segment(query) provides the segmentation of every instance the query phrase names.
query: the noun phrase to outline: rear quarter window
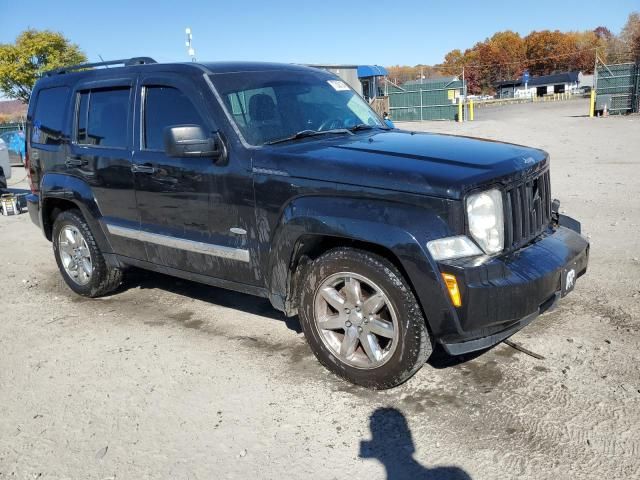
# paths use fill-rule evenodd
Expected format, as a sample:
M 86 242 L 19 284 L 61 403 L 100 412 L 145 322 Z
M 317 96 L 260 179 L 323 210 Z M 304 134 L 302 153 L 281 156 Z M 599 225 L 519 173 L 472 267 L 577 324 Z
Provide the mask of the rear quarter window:
M 130 88 L 110 88 L 82 91 L 80 95 L 76 115 L 76 142 L 81 145 L 88 145 L 109 148 L 126 148 L 127 144 L 128 120 Z
M 70 88 L 65 86 L 43 89 L 38 92 L 32 124 L 31 138 L 31 142 L 36 144 L 53 145 L 58 145 L 62 142 L 64 120 L 68 103 Z

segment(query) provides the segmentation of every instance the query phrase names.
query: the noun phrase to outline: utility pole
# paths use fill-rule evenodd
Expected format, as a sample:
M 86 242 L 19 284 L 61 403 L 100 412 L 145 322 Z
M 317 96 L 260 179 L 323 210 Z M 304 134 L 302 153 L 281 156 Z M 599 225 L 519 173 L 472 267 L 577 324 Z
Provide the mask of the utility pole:
M 185 29 L 186 38 L 186 42 L 185 43 L 187 48 L 187 52 L 190 57 L 192 62 L 195 62 L 196 60 L 195 54 L 195 50 L 192 45 L 192 32 L 190 26 Z

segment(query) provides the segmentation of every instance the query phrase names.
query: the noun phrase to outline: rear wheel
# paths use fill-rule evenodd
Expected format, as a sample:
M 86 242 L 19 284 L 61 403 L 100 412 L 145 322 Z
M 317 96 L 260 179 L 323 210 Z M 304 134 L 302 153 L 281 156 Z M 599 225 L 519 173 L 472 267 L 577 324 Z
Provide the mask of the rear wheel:
M 68 210 L 59 214 L 55 220 L 52 233 L 54 254 L 59 268 L 64 280 L 73 291 L 80 295 L 90 297 L 97 297 L 109 293 L 120 285 L 122 278 L 122 271 L 107 264 L 101 252 L 89 227 L 78 210 Z
M 339 248 L 330 251 L 315 260 L 307 269 L 300 297 L 300 317 L 306 338 L 318 359 L 331 371 L 356 384 L 377 389 L 389 388 L 402 383 L 412 376 L 424 363 L 433 349 L 424 318 L 412 292 L 402 275 L 390 262 L 379 256 L 363 251 L 350 248 Z

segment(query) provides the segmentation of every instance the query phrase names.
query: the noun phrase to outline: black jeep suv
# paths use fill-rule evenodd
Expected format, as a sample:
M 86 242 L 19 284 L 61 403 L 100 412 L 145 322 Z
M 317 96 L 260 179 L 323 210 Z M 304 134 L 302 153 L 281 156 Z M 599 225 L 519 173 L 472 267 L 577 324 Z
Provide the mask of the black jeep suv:
M 74 292 L 91 297 L 105 295 L 119 286 L 125 268 L 134 266 L 268 298 L 276 309 L 299 317 L 312 351 L 327 368 L 352 382 L 374 388 L 390 388 L 406 380 L 422 366 L 438 342 L 452 355 L 487 348 L 516 332 L 570 291 L 587 267 L 589 244 L 579 233 L 579 223 L 557 213 L 557 204 L 551 200 L 548 154 L 540 150 L 491 141 L 390 129 L 352 89 L 331 73 L 302 66 L 260 63 L 206 63 L 158 64 L 147 58 L 134 58 L 108 70 L 103 64 L 83 65 L 46 73 L 36 84 L 28 109 L 27 162 L 32 192 L 28 199 L 30 215 L 51 242 L 63 278 Z

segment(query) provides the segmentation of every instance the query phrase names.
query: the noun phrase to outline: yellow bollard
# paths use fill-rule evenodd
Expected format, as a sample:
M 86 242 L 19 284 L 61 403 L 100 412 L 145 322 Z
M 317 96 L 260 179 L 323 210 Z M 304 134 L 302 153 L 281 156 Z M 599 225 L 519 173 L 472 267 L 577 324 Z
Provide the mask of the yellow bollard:
M 463 107 L 462 100 L 463 99 L 459 98 L 458 105 L 458 122 L 463 122 Z
M 589 117 L 594 117 L 595 111 L 595 107 L 596 93 L 595 89 L 592 89 L 591 92 L 590 100 L 590 104 Z
M 470 100 L 469 107 L 469 121 L 473 121 L 474 119 L 474 104 L 473 100 Z

